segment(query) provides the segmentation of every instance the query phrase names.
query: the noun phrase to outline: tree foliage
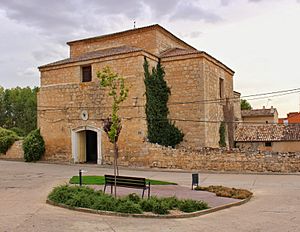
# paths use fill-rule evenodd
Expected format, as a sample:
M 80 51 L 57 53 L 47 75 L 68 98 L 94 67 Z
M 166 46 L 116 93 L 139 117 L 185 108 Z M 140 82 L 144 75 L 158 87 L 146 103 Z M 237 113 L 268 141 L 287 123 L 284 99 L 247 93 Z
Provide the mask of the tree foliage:
M 108 95 L 113 98 L 111 118 L 108 118 L 104 123 L 104 130 L 108 135 L 109 139 L 111 143 L 117 142 L 119 134 L 121 130 L 121 120 L 119 116 L 118 117 L 119 105 L 127 98 L 128 94 L 128 88 L 126 88 L 124 82 L 124 78 L 116 73 L 115 73 L 107 66 L 101 71 L 97 73 L 97 75 L 100 80 L 100 85 L 105 88 L 109 89 Z
M 241 110 L 251 110 L 252 108 L 252 107 L 248 101 L 244 99 L 241 99 Z
M 119 109 L 119 105 L 124 101 L 125 101 L 128 95 L 128 88 L 125 87 L 125 82 L 124 78 L 117 73 L 113 72 L 107 65 L 103 70 L 98 72 L 97 76 L 100 80 L 100 86 L 108 89 L 108 94 L 113 100 L 111 117 L 108 117 L 104 122 L 103 130 L 107 133 L 110 142 L 114 144 L 114 167 L 115 183 L 114 187 L 115 191 L 115 198 L 116 196 L 116 176 L 119 175 L 117 160 L 118 158 L 118 147 L 117 143 L 122 127 L 121 123 L 121 119 L 118 114 Z
M 5 89 L 2 87 L 0 87 L 0 127 L 14 130 L 20 136 L 24 136 L 37 127 L 37 96 L 38 88 L 34 88 L 32 89 L 28 87 L 24 88 L 17 87 L 10 89 Z
M 156 68 L 154 66 L 151 74 L 149 71 L 149 65 L 147 60 L 145 57 L 144 64 L 144 73 L 145 77 L 144 81 L 146 88 L 146 114 L 148 130 L 148 138 L 151 143 L 157 143 L 164 146 L 170 146 L 174 147 L 182 141 L 184 135 L 168 118 L 169 111 L 167 104 L 169 97 L 171 93 L 170 89 L 164 79 L 165 73 L 163 68 L 158 61 Z
M 25 138 L 23 143 L 24 157 L 24 158 L 26 162 L 30 162 L 40 160 L 45 151 L 45 144 L 43 138 L 40 133 L 40 131 L 41 130 L 37 129 L 29 133 Z
M 226 147 L 226 127 L 225 122 L 221 122 L 219 129 L 219 137 L 220 135 L 219 146 L 222 147 Z

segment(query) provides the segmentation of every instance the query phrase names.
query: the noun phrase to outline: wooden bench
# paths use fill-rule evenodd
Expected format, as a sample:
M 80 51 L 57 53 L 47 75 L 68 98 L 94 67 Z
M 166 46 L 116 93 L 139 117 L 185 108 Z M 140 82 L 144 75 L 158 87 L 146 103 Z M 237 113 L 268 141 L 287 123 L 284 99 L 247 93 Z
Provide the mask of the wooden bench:
M 131 188 L 143 189 L 142 196 L 143 199 L 144 195 L 145 190 L 148 190 L 148 199 L 150 196 L 150 182 L 149 180 L 147 184 L 145 178 L 136 177 L 122 176 L 116 176 L 116 186 L 130 188 Z M 104 175 L 105 179 L 104 193 L 105 191 L 107 186 L 111 186 L 111 195 L 113 192 L 113 187 L 115 184 L 115 176 L 113 175 Z

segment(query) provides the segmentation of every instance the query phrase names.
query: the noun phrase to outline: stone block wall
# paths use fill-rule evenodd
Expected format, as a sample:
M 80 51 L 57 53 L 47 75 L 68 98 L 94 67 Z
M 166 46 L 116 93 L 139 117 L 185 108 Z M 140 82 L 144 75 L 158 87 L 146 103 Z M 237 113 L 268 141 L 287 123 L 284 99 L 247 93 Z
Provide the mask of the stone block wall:
M 143 28 L 136 30 L 132 30 L 130 33 L 113 35 L 100 37 L 88 40 L 77 41 L 68 43 L 70 46 L 70 57 L 75 57 L 88 52 L 126 45 L 141 48 L 155 55 L 158 55 L 162 52 L 172 47 L 187 48 L 191 49 L 191 47 L 177 39 L 176 39 L 169 35 L 166 35 L 165 31 L 159 27 L 152 28 Z
M 145 148 L 144 153 L 140 154 L 137 156 L 120 156 L 119 161 L 120 165 L 142 167 L 158 168 L 179 169 L 189 170 L 210 171 L 243 172 L 272 172 L 293 173 L 300 172 L 300 152 L 289 153 L 271 152 L 262 152 L 258 151 L 254 152 L 244 152 L 237 149 L 231 151 L 224 149 L 203 148 L 199 150 L 183 149 L 176 149 L 168 148 L 153 144 L 145 143 Z M 113 156 L 109 154 L 106 158 L 108 164 L 112 164 Z
M 2 154 L 1 157 L 7 159 L 23 159 L 24 155 L 23 148 L 22 149 L 23 141 L 24 140 L 17 140 L 19 141 L 15 141 L 14 144 L 10 147 L 6 153 L 7 154 Z
M 107 97 L 106 90 L 99 87 L 99 81 L 96 75 L 97 71 L 108 65 L 116 72 L 125 77 L 126 85 L 130 90 L 126 100 L 120 108 L 120 115 L 122 119 L 122 131 L 119 139 L 120 153 L 132 154 L 139 153 L 143 148 L 143 141 L 145 141 L 147 134 L 147 130 L 144 107 L 145 103 L 144 70 L 143 71 L 144 54 L 139 52 L 125 55 L 115 56 L 114 58 L 89 61 L 92 66 L 92 82 L 80 83 L 80 67 L 78 64 L 65 68 L 56 69 L 54 73 L 51 68 L 42 70 L 41 79 L 46 79 L 51 76 L 53 83 L 59 83 L 56 85 L 42 85 L 38 97 L 38 125 L 44 138 L 46 147 L 46 151 L 44 159 L 49 160 L 72 161 L 71 131 L 77 128 L 90 126 L 102 130 L 103 124 L 103 120 L 109 116 L 111 112 L 111 99 Z M 109 153 L 112 147 L 107 138 L 106 134 L 102 132 L 102 153 Z M 72 78 L 70 83 L 60 84 L 60 78 L 65 76 Z M 88 111 L 89 117 L 86 121 L 81 119 L 80 115 L 83 110 Z M 147 56 L 152 67 L 157 60 L 151 58 L 153 57 Z

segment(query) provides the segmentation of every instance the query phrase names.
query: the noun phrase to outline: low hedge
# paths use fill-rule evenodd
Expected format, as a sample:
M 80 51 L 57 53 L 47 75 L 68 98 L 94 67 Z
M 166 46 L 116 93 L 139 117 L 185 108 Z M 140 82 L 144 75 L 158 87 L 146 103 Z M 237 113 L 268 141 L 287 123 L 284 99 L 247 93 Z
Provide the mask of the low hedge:
M 250 197 L 254 194 L 253 193 L 249 191 L 244 189 L 240 189 L 232 188 L 221 186 L 216 186 L 210 185 L 212 186 L 205 187 L 199 186 L 195 188 L 195 190 L 206 191 L 212 192 L 216 194 L 216 196 L 232 198 L 239 199 L 245 199 Z
M 41 158 L 45 151 L 45 144 L 43 138 L 40 134 L 40 130 L 38 129 L 36 129 L 29 133 L 25 138 L 23 143 L 24 157 L 25 161 L 28 162 L 36 161 L 40 159 Z
M 53 189 L 51 193 L 48 195 L 48 199 L 56 203 L 67 205 L 71 207 L 76 207 L 89 208 L 99 210 L 119 212 L 133 214 L 141 214 L 145 212 L 151 212 L 155 214 L 169 214 L 170 210 L 177 209 L 183 212 L 193 212 L 203 210 L 208 208 L 208 204 L 202 201 L 189 200 L 180 200 L 175 197 L 160 198 L 156 197 L 151 197 L 148 199 L 142 199 L 136 194 L 131 194 L 127 196 L 123 197 L 114 198 L 113 196 L 106 194 L 101 191 L 97 191 L 91 188 L 87 187 L 72 186 L 66 185 L 62 185 L 64 186 L 59 186 Z
M 19 139 L 18 135 L 14 132 L 10 130 L 6 129 L 0 127 L 0 154 L 5 154 L 7 151 L 17 139 L 18 141 Z

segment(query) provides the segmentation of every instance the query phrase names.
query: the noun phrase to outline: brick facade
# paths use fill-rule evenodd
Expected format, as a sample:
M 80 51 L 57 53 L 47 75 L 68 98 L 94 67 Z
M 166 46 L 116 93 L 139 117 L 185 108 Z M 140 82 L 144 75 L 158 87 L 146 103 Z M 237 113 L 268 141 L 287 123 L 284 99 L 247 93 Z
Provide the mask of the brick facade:
M 112 148 L 102 129 L 103 119 L 109 116 L 111 103 L 104 90 L 100 88 L 96 75 L 97 71 L 108 65 L 116 72 L 125 77 L 127 85 L 130 89 L 128 98 L 120 108 L 120 115 L 122 119 L 122 129 L 119 141 L 119 154 L 131 161 L 130 157 L 142 156 L 148 152 L 145 146 L 147 138 L 147 126 L 145 118 L 145 94 L 143 63 L 145 56 L 153 68 L 160 58 L 166 72 L 166 80 L 172 91 L 169 101 L 170 118 L 185 134 L 184 140 L 178 147 L 188 147 L 196 149 L 203 147 L 218 147 L 220 121 L 228 121 L 235 120 L 234 114 L 233 91 L 233 71 L 217 60 L 206 53 L 198 51 L 158 25 L 93 38 L 69 42 L 71 57 L 68 59 L 40 67 L 41 75 L 41 87 L 38 96 L 38 124 L 45 140 L 46 148 L 45 159 L 54 160 L 85 162 L 78 155 L 87 142 L 81 139 L 83 131 L 92 130 L 97 132 L 98 151 L 98 163 L 105 163 L 107 155 L 112 152 Z M 81 83 L 81 66 L 92 65 L 92 81 Z M 228 127 L 227 139 L 229 144 L 233 137 L 231 123 Z M 88 119 L 84 120 L 80 117 L 83 111 L 88 112 Z M 125 49 L 124 45 L 133 46 Z

